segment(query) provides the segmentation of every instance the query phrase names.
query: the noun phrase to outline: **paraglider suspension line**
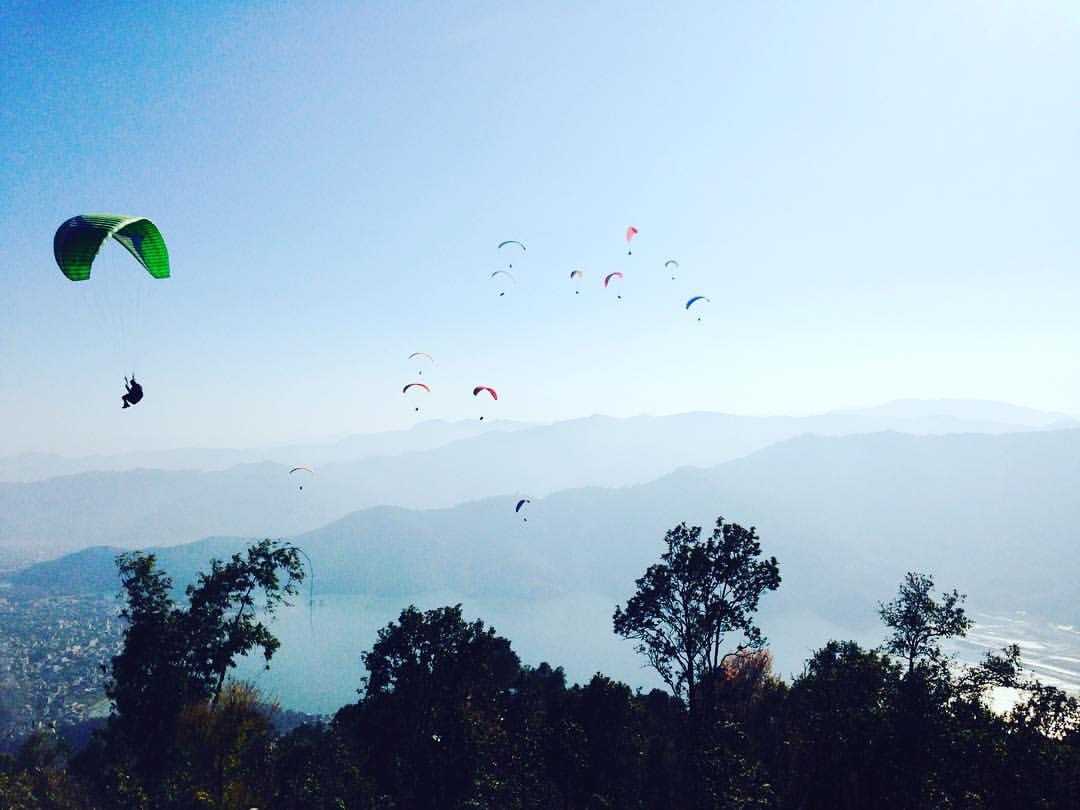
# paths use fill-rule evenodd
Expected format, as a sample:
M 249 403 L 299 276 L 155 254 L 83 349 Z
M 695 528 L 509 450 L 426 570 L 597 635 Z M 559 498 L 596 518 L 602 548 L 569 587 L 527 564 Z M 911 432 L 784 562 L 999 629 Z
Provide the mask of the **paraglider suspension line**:
M 309 587 L 309 625 L 314 636 L 313 610 L 314 600 L 314 589 L 315 575 L 313 563 L 309 555 L 301 547 L 291 544 L 285 548 L 293 549 L 303 556 L 307 563 L 310 574 Z

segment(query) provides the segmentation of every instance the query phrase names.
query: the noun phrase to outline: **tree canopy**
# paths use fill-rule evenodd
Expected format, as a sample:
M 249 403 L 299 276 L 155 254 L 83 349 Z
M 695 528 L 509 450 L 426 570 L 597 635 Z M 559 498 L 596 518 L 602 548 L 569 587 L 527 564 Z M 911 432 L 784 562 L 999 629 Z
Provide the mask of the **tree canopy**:
M 569 684 L 560 666 L 522 664 L 510 641 L 457 605 L 422 611 L 410 605 L 384 627 L 361 658 L 367 671 L 354 702 L 330 717 L 286 729 L 274 700 L 246 684 L 221 678 L 237 655 L 261 652 L 268 664 L 278 647 L 264 620 L 288 600 L 303 575 L 293 547 L 265 541 L 224 562 L 211 562 L 180 600 L 151 554 L 126 554 L 119 562 L 127 627 L 123 649 L 109 669 L 113 712 L 107 727 L 74 756 L 58 733 L 41 728 L 13 755 L 0 754 L 0 807 L 16 810 L 245 810 L 256 807 L 312 810 L 478 808 L 595 810 L 599 808 L 863 810 L 867 808 L 1073 808 L 1080 788 L 1080 707 L 1075 697 L 1025 676 L 1018 648 L 1012 645 L 964 668 L 950 663 L 941 650 L 969 627 L 956 591 L 934 598 L 931 577 L 910 573 L 881 612 L 887 643 L 871 651 L 852 641 L 828 640 L 790 682 L 775 676 L 756 613 L 759 598 L 780 583 L 777 562 L 763 556 L 755 531 L 719 521 L 710 539 L 681 524 L 666 535 L 668 548 L 615 619 L 657 634 L 637 640 L 661 652 L 672 647 L 669 691 L 640 692 L 598 672 L 584 684 Z M 1004 714 L 991 709 L 992 690 L 1003 684 L 1016 688 L 1020 701 Z M 681 676 L 678 653 L 689 648 L 695 673 Z M 671 606 L 686 604 L 678 622 Z
M 754 619 L 762 594 L 778 588 L 781 580 L 776 558 L 761 558 L 761 546 L 754 528 L 747 529 L 718 517 L 712 535 L 702 540 L 700 527 L 689 527 L 683 522 L 665 534 L 666 550 L 657 564 L 652 565 L 636 583 L 636 592 L 623 608 L 617 606 L 613 618 L 615 633 L 638 642 L 636 646 L 676 696 L 686 699 L 693 709 L 698 685 L 719 671 L 727 657 L 763 647 L 766 640 Z M 732 633 L 739 637 L 734 647 L 725 646 Z

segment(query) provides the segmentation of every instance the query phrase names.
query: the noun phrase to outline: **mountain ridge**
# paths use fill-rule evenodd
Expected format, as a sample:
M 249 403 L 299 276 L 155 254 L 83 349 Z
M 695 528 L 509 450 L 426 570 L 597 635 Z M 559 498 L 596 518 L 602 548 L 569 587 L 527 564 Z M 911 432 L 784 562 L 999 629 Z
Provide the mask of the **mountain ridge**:
M 1053 432 L 919 437 L 896 432 L 842 437 L 801 436 L 710 468 L 684 467 L 648 483 L 615 488 L 591 487 L 570 489 L 535 498 L 528 508 L 528 524 L 512 511 L 517 493 L 484 498 L 445 508 L 419 510 L 385 506 L 355 511 L 314 530 L 292 536 L 314 559 L 318 589 L 385 596 L 440 590 L 521 598 L 571 591 L 621 594 L 659 554 L 663 532 L 682 520 L 708 527 L 717 515 L 760 529 L 765 552 L 780 557 L 786 583 L 776 601 L 809 605 L 828 618 L 865 612 L 909 570 L 926 570 L 972 594 L 972 601 L 1051 611 L 1064 623 L 1080 623 L 1073 586 L 1080 569 L 1074 552 L 1074 525 L 1080 525 L 1080 504 L 1071 495 L 1071 483 L 1080 471 L 1080 429 Z M 189 573 L 205 563 L 207 552 L 228 553 L 248 541 L 237 538 L 209 538 L 158 552 L 167 570 L 172 559 Z M 39 581 L 47 567 L 28 568 Z
M 214 535 L 290 536 L 313 530 L 358 509 L 378 505 L 395 505 L 415 509 L 450 506 L 491 495 L 519 492 L 535 498 L 563 490 L 592 486 L 617 487 L 652 481 L 683 466 L 711 467 L 801 435 L 869 435 L 875 429 L 904 427 L 910 435 L 923 435 L 905 419 L 827 415 L 808 417 L 743 417 L 705 412 L 663 417 L 590 417 L 545 425 L 482 432 L 420 451 L 323 464 L 302 491 L 287 473 L 289 465 L 270 461 L 250 462 L 211 472 L 146 469 L 82 473 L 34 482 L 0 484 L 0 548 L 13 557 L 32 555 L 37 560 L 88 546 L 105 544 L 131 548 L 153 543 L 170 545 Z M 1014 435 L 1045 432 L 1040 428 L 1022 430 Z
M 320 442 L 292 443 L 252 448 L 183 447 L 174 449 L 67 457 L 57 453 L 27 452 L 0 458 L 0 482 L 30 482 L 80 473 L 147 469 L 215 471 L 242 464 L 266 461 L 282 464 L 306 463 L 311 464 L 341 463 L 366 458 L 430 450 L 458 440 L 498 431 L 511 431 L 600 420 L 613 421 L 707 417 L 753 421 L 786 420 L 828 420 L 840 417 L 867 419 L 866 432 L 873 429 L 872 419 L 906 420 L 912 432 L 1005 432 L 1052 427 L 1080 426 L 1080 421 L 1063 413 L 1045 411 L 989 400 L 906 398 L 868 407 L 839 409 L 801 417 L 778 415 L 755 416 L 713 411 L 695 411 L 657 416 L 614 417 L 597 414 L 547 424 L 506 420 L 425 420 L 405 429 L 349 435 Z

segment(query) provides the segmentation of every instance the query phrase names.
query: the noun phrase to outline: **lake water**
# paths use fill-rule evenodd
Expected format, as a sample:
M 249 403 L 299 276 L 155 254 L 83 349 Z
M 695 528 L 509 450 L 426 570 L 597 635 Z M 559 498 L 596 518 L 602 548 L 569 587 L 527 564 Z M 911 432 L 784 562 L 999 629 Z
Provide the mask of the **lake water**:
M 611 617 L 618 599 L 596 594 L 573 594 L 533 601 L 464 598 L 452 593 L 428 593 L 411 598 L 379 599 L 348 595 L 318 597 L 313 611 L 305 603 L 283 610 L 271 628 L 282 644 L 268 671 L 263 668 L 261 659 L 247 659 L 237 668 L 236 676 L 254 681 L 267 695 L 277 697 L 285 707 L 324 715 L 356 700 L 364 672 L 360 653 L 371 648 L 379 629 L 397 618 L 402 608 L 412 603 L 423 610 L 461 603 L 466 619 L 480 618 L 509 640 L 524 664 L 535 665 L 543 661 L 565 668 L 569 682 L 585 682 L 597 671 L 643 690 L 663 686 L 655 674 L 643 665 L 644 659 L 634 652 L 632 643 L 613 635 Z M 856 636 L 815 617 L 781 617 L 762 622 L 775 656 L 775 670 L 786 678 L 800 671 L 808 654 L 831 638 L 850 638 Z
M 524 664 L 536 665 L 543 661 L 565 668 L 569 682 L 585 682 L 598 671 L 640 689 L 663 686 L 630 643 L 613 635 L 611 617 L 618 598 L 594 594 L 571 594 L 538 601 L 468 599 L 452 593 L 428 593 L 411 598 L 379 599 L 348 595 L 328 595 L 318 598 L 313 611 L 305 603 L 283 610 L 271 628 L 283 644 L 266 671 L 260 659 L 242 661 L 236 675 L 254 681 L 267 695 L 277 697 L 285 707 L 325 715 L 356 699 L 364 672 L 360 655 L 371 647 L 379 629 L 397 618 L 402 608 L 411 603 L 424 610 L 461 602 L 466 619 L 480 618 L 509 640 Z M 1006 614 L 971 612 L 977 624 L 967 638 L 949 645 L 961 662 L 976 663 L 986 652 L 1014 642 L 1020 644 L 1027 674 L 1071 691 L 1080 692 L 1080 630 L 1021 613 Z M 778 615 L 763 614 L 760 621 L 774 656 L 774 672 L 788 679 L 801 672 L 808 655 L 831 639 L 852 639 L 869 648 L 881 643 L 885 635 L 880 625 L 871 624 L 856 628 L 838 626 L 813 615 L 793 614 L 790 610 Z
M 268 695 L 276 696 L 286 707 L 313 713 L 329 713 L 357 699 L 364 671 L 360 654 L 373 646 L 378 630 L 397 618 L 401 610 L 410 603 L 423 610 L 461 603 L 467 620 L 479 618 L 509 640 L 523 663 L 535 665 L 543 661 L 566 668 L 569 681 L 588 680 L 597 670 L 636 686 L 651 688 L 660 682 L 642 666 L 630 643 L 617 638 L 611 630 L 611 616 L 616 602 L 596 595 L 574 595 L 525 603 L 518 600 L 468 600 L 451 593 L 429 593 L 409 599 L 376 599 L 347 595 L 328 595 L 317 599 L 313 612 L 304 603 L 282 611 L 271 630 L 283 642 L 268 671 L 263 668 L 261 659 L 246 659 L 237 669 L 237 676 L 253 681 Z
M 1020 647 L 1025 676 L 1076 694 L 1080 692 L 1080 628 L 1059 623 L 1021 611 L 1007 614 L 971 612 L 976 625 L 966 638 L 953 642 L 952 647 L 963 660 L 976 661 L 988 650 L 998 650 L 1007 645 L 1015 643 Z M 1005 710 L 1020 697 L 1011 690 L 1002 690 L 995 694 L 995 706 Z

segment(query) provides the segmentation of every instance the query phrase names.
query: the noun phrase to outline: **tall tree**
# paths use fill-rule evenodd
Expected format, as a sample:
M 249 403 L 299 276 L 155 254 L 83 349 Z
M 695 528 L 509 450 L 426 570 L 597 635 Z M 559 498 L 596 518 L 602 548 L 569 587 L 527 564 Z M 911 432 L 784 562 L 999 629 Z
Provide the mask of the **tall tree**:
M 186 794 L 206 796 L 213 807 L 223 810 L 246 810 L 251 807 L 264 805 L 271 794 L 270 760 L 274 734 L 273 720 L 279 706 L 267 700 L 251 683 L 232 681 L 225 687 L 216 703 L 198 702 L 184 707 L 177 722 L 177 759 L 185 763 L 182 781 Z
M 939 600 L 933 597 L 934 580 L 930 575 L 909 572 L 901 584 L 896 599 L 879 605 L 879 616 L 892 633 L 885 643 L 885 649 L 907 661 L 907 673 L 912 673 L 917 664 L 924 664 L 939 670 L 945 661 L 940 642 L 948 638 L 965 636 L 973 623 L 966 615 L 962 605 L 966 597 L 955 590 L 942 593 Z
M 356 711 L 338 713 L 338 723 L 352 729 L 361 749 L 367 748 L 381 787 L 389 793 L 401 796 L 403 805 L 418 808 L 465 806 L 465 801 L 476 801 L 479 806 L 506 806 L 504 798 L 492 795 L 502 787 L 496 773 L 508 750 L 501 726 L 507 697 L 520 675 L 520 663 L 509 642 L 479 620 L 464 621 L 460 605 L 422 612 L 411 606 L 380 631 L 374 646 L 361 657 L 368 672 L 365 696 Z
M 697 707 L 699 683 L 719 673 L 728 656 L 763 648 L 766 639 L 754 621 L 760 598 L 765 592 L 777 589 L 781 580 L 776 558 L 763 559 L 756 529 L 725 522 L 722 517 L 717 520 L 711 536 L 702 540 L 700 527 L 689 527 L 683 522 L 665 534 L 666 551 L 636 582 L 637 589 L 624 608 L 616 607 L 613 619 L 615 633 L 637 642 L 636 650 L 642 653 L 675 695 L 686 699 L 692 715 Z M 733 650 L 726 645 L 730 634 L 740 637 Z
M 778 747 L 782 759 L 774 766 L 782 785 L 783 804 L 812 808 L 860 808 L 893 806 L 901 787 L 909 780 L 897 758 L 895 719 L 898 692 L 902 675 L 900 666 L 876 651 L 865 651 L 854 642 L 830 641 L 809 659 L 802 674 L 794 680 L 786 700 L 784 740 Z
M 105 668 L 108 674 L 104 689 L 113 706 L 110 728 L 129 740 L 166 740 L 171 738 L 173 722 L 182 708 L 195 694 L 183 665 L 184 651 L 177 630 L 177 609 L 171 597 L 172 580 L 158 568 L 155 555 L 133 552 L 117 557 L 117 563 L 125 602 L 120 614 L 126 623 L 122 649 Z M 151 758 L 157 746 L 146 752 Z
M 304 577 L 298 549 L 268 539 L 250 546 L 244 555 L 235 554 L 226 564 L 212 559 L 209 571 L 186 589 L 188 607 L 178 607 L 171 596 L 172 580 L 156 567 L 155 555 L 132 552 L 117 559 L 126 604 L 120 613 L 127 623 L 122 651 L 112 659 L 105 690 L 115 709 L 109 725 L 115 742 L 122 742 L 135 753 L 143 773 L 158 773 L 168 765 L 177 718 L 187 704 L 203 702 L 216 703 L 227 674 L 239 658 L 258 648 L 268 663 L 280 644 L 258 615 L 270 616 L 296 592 Z
M 211 561 L 209 573 L 200 573 L 197 582 L 186 588 L 189 607 L 178 615 L 180 627 L 186 641 L 187 667 L 202 692 L 214 703 L 219 699 L 228 671 L 234 667 L 236 660 L 258 648 L 268 664 L 281 643 L 258 616 L 272 618 L 280 606 L 290 604 L 288 599 L 296 595 L 305 575 L 298 547 L 264 540 L 246 549 L 246 554 L 234 554 L 228 562 Z

